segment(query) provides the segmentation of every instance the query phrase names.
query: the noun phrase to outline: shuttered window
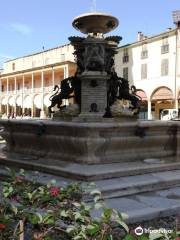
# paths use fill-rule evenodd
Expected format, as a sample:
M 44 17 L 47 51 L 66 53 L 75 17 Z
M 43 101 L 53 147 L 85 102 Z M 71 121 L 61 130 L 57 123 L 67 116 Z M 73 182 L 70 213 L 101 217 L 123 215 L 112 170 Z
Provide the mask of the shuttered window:
M 169 71 L 169 60 L 167 59 L 162 59 L 161 64 L 161 75 L 163 76 L 167 76 Z
M 147 79 L 147 64 L 145 63 L 146 64 L 141 64 L 141 79 Z

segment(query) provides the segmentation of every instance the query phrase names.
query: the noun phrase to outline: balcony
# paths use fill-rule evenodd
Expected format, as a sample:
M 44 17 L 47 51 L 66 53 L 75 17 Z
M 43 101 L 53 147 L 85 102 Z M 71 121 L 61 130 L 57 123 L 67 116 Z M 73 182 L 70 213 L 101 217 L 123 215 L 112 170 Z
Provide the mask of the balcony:
M 3 97 L 8 95 L 10 96 L 14 95 L 27 94 L 38 93 L 42 93 L 42 88 L 40 87 L 36 88 L 24 88 L 24 92 L 23 93 L 23 89 L 19 89 L 15 91 L 15 90 L 8 91 L 8 94 L 6 90 L 1 92 L 1 96 Z M 54 86 L 47 86 L 45 87 L 44 88 L 44 93 L 49 93 L 51 94 L 53 92 Z
M 169 44 L 165 44 L 167 45 L 162 45 L 161 48 L 161 54 L 164 54 L 169 52 Z

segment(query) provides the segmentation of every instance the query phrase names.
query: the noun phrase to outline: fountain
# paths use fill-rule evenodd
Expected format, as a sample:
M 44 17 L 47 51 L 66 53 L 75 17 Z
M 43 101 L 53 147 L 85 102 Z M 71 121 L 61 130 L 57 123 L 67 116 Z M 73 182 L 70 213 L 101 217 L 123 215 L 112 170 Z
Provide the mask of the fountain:
M 61 83 L 61 92 L 51 98 L 51 106 L 49 106 L 49 114 L 53 116 L 53 120 L 1 120 L 0 123 L 4 128 L 0 135 L 6 140 L 6 149 L 1 157 L 0 161 L 6 164 L 12 164 L 24 167 L 34 168 L 67 176 L 84 179 L 91 178 L 94 174 L 89 175 L 89 166 L 92 165 L 97 167 L 103 164 L 112 164 L 130 162 L 142 161 L 147 158 L 158 158 L 158 159 L 170 157 L 174 159 L 179 155 L 179 124 L 176 122 L 168 122 L 138 121 L 137 118 L 140 102 L 133 85 L 129 91 L 129 85 L 127 80 L 117 76 L 114 66 L 114 56 L 117 51 L 117 47 L 121 39 L 119 36 L 111 36 L 105 37 L 105 34 L 115 29 L 118 25 L 118 19 L 108 14 L 100 13 L 87 13 L 77 17 L 73 21 L 73 27 L 87 35 L 86 37 L 70 37 L 69 39 L 75 50 L 74 54 L 76 58 L 77 66 L 77 71 L 75 76 L 64 79 Z M 62 106 L 62 99 L 68 99 L 73 97 L 76 103 L 69 106 Z M 122 106 L 122 100 L 128 100 L 130 107 L 125 110 Z M 55 114 L 52 109 L 56 104 L 59 109 Z M 76 167 L 71 170 L 71 166 Z

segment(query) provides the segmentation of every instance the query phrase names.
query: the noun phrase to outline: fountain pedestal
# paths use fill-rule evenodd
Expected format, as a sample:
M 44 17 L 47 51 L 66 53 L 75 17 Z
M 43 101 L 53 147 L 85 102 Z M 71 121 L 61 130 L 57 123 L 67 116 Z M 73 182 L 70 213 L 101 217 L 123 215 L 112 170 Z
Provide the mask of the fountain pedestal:
M 81 78 L 81 92 L 82 90 L 81 97 L 81 112 L 79 116 L 80 119 L 92 119 L 90 120 L 101 118 L 101 120 L 103 116 L 107 105 L 107 81 L 108 77 L 106 72 L 99 72 L 89 71 L 83 73 L 80 78 Z

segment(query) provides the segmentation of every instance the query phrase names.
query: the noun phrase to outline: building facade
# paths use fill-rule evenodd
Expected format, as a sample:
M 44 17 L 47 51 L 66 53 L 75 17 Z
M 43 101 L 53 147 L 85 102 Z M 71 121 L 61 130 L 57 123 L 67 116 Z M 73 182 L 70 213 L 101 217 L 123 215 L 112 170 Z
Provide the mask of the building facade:
M 180 95 L 179 97 L 180 85 L 180 28 L 178 25 L 176 29 L 167 29 L 167 31 L 152 37 L 146 37 L 139 31 L 136 42 L 120 47 L 116 56 L 115 62 L 116 64 L 116 69 L 119 75 L 129 80 L 130 85 L 135 85 L 138 90 L 137 94 L 142 98 L 142 104 L 141 109 L 140 118 L 147 119 L 159 119 L 162 109 L 167 109 L 172 108 L 179 109 L 179 103 Z
M 53 89 L 55 85 L 60 85 L 61 80 L 70 76 L 74 75 L 76 68 L 76 64 L 74 63 L 73 46 L 69 45 L 65 45 L 63 46 L 51 49 L 27 56 L 22 57 L 5 62 L 3 68 L 0 73 L 0 110 L 2 117 L 6 118 L 11 116 L 22 117 L 22 116 L 46 118 L 48 114 L 48 110 L 47 108 L 50 104 L 49 98 L 53 93 Z M 66 105 L 68 102 L 66 99 Z

